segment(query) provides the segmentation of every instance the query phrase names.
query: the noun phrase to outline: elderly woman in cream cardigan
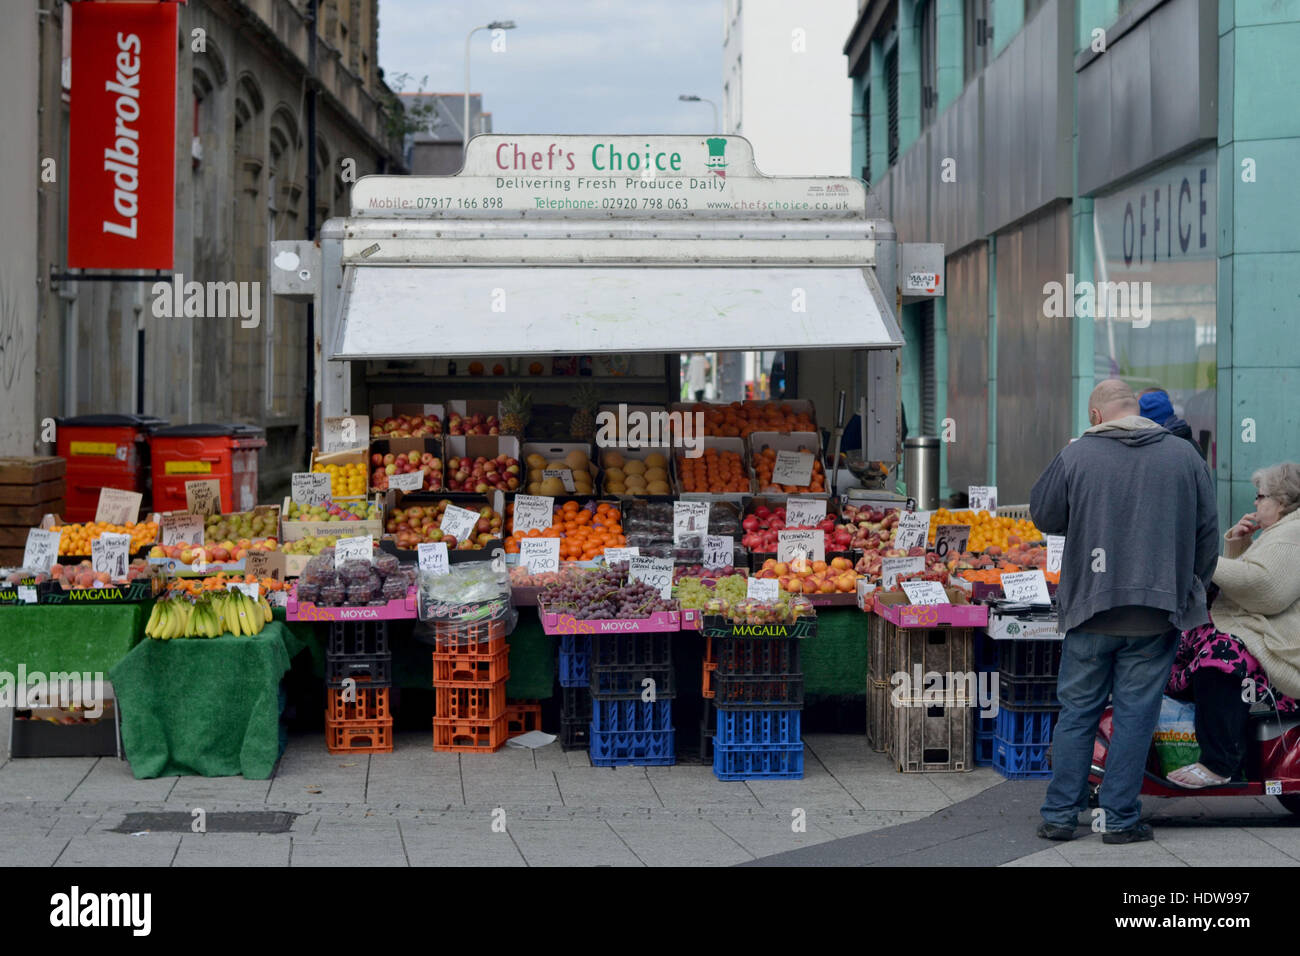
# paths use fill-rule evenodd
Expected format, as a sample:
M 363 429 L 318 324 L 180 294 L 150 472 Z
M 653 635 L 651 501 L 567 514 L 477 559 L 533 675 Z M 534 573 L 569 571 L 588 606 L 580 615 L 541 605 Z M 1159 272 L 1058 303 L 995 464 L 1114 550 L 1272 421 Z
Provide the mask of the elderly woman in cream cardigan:
M 1257 471 L 1251 478 L 1257 490 L 1253 512 L 1244 515 L 1226 534 L 1224 553 L 1218 560 L 1212 582 L 1220 589 L 1211 608 L 1211 622 L 1182 635 L 1168 690 L 1172 696 L 1195 700 L 1195 727 L 1202 760 L 1168 774 L 1169 781 L 1190 790 L 1225 785 L 1240 777 L 1246 752 L 1249 713 L 1253 700 L 1265 701 L 1286 714 L 1300 711 L 1296 698 L 1300 696 L 1300 464 L 1286 462 Z

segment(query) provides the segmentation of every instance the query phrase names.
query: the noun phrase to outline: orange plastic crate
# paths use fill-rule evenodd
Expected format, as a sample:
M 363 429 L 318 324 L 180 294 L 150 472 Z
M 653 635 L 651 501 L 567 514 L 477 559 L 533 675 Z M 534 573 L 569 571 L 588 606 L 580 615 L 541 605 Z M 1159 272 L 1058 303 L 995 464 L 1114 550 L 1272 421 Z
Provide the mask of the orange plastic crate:
M 705 638 L 706 642 L 702 668 L 702 698 L 714 698 L 716 693 L 713 682 L 713 676 L 718 667 L 713 648 L 713 638 L 710 636 Z
M 478 685 L 503 682 L 509 677 L 508 660 L 509 648 L 504 646 L 497 653 L 487 656 L 433 652 L 433 683 L 435 687 L 445 686 Z
M 437 650 L 442 653 L 475 654 L 482 655 L 496 653 L 504 645 L 505 637 L 504 620 L 462 623 L 448 622 L 435 624 L 435 641 Z
M 505 681 L 495 683 L 470 686 L 435 687 L 435 713 L 438 718 L 479 723 L 493 721 L 507 714 Z
M 393 723 L 391 718 L 385 721 L 350 721 L 338 722 L 326 719 L 326 743 L 329 753 L 391 753 L 393 749 Z
M 386 720 L 391 722 L 392 715 L 389 705 L 389 687 L 369 688 L 359 681 L 354 689 L 354 700 L 345 700 L 346 691 L 342 688 L 328 688 L 326 719 L 334 722 L 345 721 L 358 721 L 373 722 Z
M 516 701 L 508 704 L 506 709 L 507 729 L 508 738 L 532 731 L 541 730 L 541 704 L 535 701 Z
M 433 722 L 433 749 L 438 752 L 475 753 L 489 753 L 500 749 L 507 740 L 507 718 L 503 715 L 494 720 L 486 722 L 464 721 L 434 717 Z

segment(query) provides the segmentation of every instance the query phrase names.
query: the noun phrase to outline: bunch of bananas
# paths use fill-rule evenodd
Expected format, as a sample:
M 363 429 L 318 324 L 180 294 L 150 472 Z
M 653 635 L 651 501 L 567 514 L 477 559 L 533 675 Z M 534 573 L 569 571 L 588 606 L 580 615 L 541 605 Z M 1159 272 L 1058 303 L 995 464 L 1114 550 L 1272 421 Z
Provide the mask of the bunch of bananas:
M 193 601 L 181 595 L 156 601 L 145 628 L 147 637 L 163 640 L 195 637 L 212 638 L 228 633 L 237 636 L 251 636 L 259 633 L 272 618 L 271 608 L 264 595 L 255 600 L 236 589 L 205 594 Z

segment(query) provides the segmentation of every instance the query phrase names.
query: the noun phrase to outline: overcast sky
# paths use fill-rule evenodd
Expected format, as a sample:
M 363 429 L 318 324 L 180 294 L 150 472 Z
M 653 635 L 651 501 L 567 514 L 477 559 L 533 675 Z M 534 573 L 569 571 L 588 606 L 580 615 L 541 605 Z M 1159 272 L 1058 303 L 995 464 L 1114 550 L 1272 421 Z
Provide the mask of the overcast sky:
M 707 103 L 679 103 L 678 94 L 691 93 L 715 100 L 721 111 L 722 63 L 722 0 L 655 0 L 646 4 L 625 0 L 379 0 L 379 58 L 390 85 L 398 72 L 412 75 L 404 91 L 414 92 L 427 75 L 426 92 L 461 92 L 464 88 L 465 37 L 469 30 L 493 20 L 515 19 L 518 28 L 505 32 L 506 52 L 493 53 L 487 30 L 473 35 L 471 91 L 481 92 L 495 133 L 694 133 L 711 131 L 712 111 Z

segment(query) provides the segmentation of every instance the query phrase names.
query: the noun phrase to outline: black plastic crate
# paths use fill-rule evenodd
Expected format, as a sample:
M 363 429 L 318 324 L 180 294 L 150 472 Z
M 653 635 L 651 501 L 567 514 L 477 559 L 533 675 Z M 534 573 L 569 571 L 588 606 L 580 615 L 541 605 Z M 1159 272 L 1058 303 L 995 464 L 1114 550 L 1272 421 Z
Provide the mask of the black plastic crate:
M 592 718 L 592 700 L 588 687 L 561 687 L 561 711 L 560 715 L 562 721 L 580 721 L 586 724 L 590 723 Z
M 1016 710 L 1056 711 L 1060 709 L 1060 702 L 1057 693 L 1057 678 L 1010 678 L 1000 674 L 998 680 L 998 694 L 1000 706 Z
M 590 636 L 590 664 L 595 667 L 613 666 L 618 667 L 642 667 L 659 668 L 672 666 L 672 633 L 632 633 L 628 634 L 599 634 Z
M 739 677 L 796 676 L 801 674 L 799 640 L 791 639 L 714 638 L 716 662 L 715 680 L 725 676 Z
M 381 655 L 327 655 L 325 665 L 326 686 L 333 688 L 341 687 L 344 679 L 353 679 L 359 684 L 370 686 L 392 686 L 392 657 L 390 653 Z
M 333 655 L 353 656 L 358 655 L 387 655 L 391 653 L 387 621 L 336 621 L 329 624 L 325 649 L 327 657 Z
M 677 695 L 675 673 L 673 666 L 659 667 L 633 666 L 629 667 L 592 665 L 589 692 L 596 698 L 616 700 L 629 699 L 640 699 L 646 688 L 642 682 L 647 678 L 654 680 L 654 699 L 670 699 Z
M 998 646 L 998 668 L 1001 680 L 1031 678 L 1054 678 L 1058 675 L 1063 644 L 1062 640 L 1000 640 L 995 642 Z
M 711 766 L 713 761 L 713 752 L 717 729 L 717 709 L 712 699 L 704 699 L 700 729 L 700 762 Z
M 590 739 L 590 721 L 585 722 L 566 719 L 562 718 L 560 740 L 563 751 L 588 750 Z
M 719 710 L 752 709 L 756 708 L 790 710 L 802 708 L 804 695 L 803 678 L 801 674 L 792 674 L 761 676 L 745 676 L 725 675 L 719 670 L 715 676 L 716 695 L 714 701 Z

